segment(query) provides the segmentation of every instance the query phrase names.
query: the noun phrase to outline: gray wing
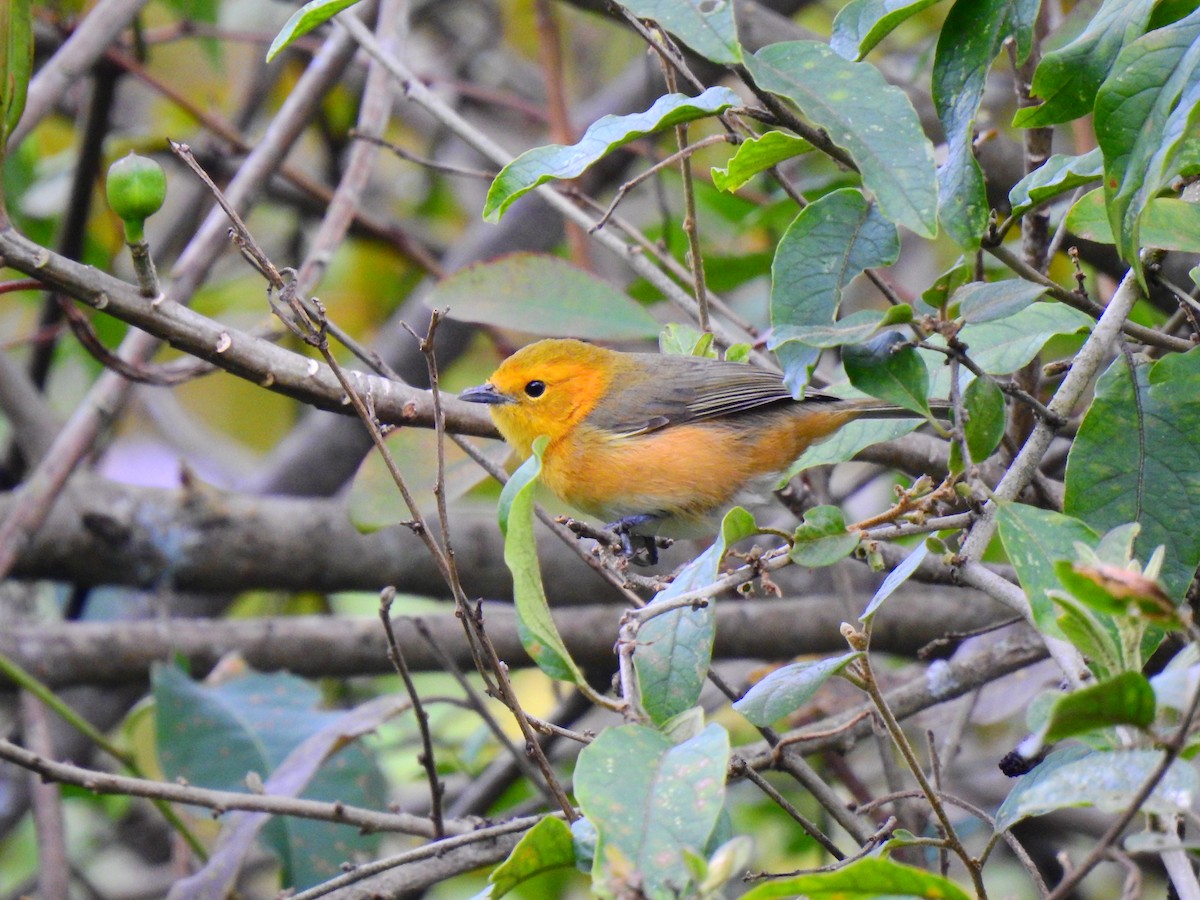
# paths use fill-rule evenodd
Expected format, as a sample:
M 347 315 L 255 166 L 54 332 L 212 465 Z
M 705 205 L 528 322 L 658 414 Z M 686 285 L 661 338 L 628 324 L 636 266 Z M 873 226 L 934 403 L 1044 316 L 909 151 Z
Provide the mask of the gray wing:
M 628 383 L 611 385 L 607 396 L 588 417 L 588 422 L 606 431 L 627 436 L 647 433 L 682 423 L 736 415 L 774 405 L 795 402 L 778 374 L 749 365 L 695 357 L 637 354 L 654 357 L 656 374 L 651 382 L 649 378 L 627 379 Z M 813 392 L 806 396 L 806 401 L 826 402 L 838 399 Z M 629 413 L 635 409 L 640 411 L 636 416 Z

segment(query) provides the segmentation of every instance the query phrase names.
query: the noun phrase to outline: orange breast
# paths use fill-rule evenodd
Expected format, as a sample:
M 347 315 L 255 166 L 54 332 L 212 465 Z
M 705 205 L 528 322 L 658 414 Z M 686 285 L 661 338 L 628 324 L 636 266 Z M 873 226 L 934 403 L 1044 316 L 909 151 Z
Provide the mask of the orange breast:
M 812 443 L 831 434 L 858 414 L 852 409 L 833 410 L 799 404 L 781 409 L 736 417 L 673 426 L 633 437 L 614 437 L 582 423 L 570 433 L 549 446 L 544 458 L 542 477 L 545 484 L 568 503 L 607 521 L 640 514 L 655 514 L 671 520 L 666 533 L 703 534 L 713 516 L 723 513 L 740 491 L 757 478 L 782 471 Z

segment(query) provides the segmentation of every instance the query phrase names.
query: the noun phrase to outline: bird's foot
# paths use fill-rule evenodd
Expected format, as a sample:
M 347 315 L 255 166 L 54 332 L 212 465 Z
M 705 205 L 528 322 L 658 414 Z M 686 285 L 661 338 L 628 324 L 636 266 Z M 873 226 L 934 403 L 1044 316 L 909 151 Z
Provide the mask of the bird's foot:
M 643 566 L 652 566 L 658 563 L 658 546 L 654 535 L 634 534 L 634 528 L 656 521 L 659 517 L 652 514 L 640 514 L 626 517 L 606 525 L 606 530 L 613 532 L 620 541 L 623 555 L 636 565 Z

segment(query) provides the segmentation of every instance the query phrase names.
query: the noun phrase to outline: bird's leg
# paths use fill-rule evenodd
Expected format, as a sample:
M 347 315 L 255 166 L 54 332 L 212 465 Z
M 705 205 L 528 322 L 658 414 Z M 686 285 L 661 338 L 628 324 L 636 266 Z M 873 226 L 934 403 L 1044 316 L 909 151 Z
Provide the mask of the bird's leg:
M 653 514 L 639 514 L 625 517 L 607 525 L 606 529 L 616 534 L 620 541 L 623 553 L 631 561 L 638 565 L 651 566 L 658 563 L 658 552 L 655 538 L 651 535 L 634 534 L 634 528 L 656 521 L 660 517 Z M 642 557 L 633 544 L 636 537 L 645 551 L 645 562 Z

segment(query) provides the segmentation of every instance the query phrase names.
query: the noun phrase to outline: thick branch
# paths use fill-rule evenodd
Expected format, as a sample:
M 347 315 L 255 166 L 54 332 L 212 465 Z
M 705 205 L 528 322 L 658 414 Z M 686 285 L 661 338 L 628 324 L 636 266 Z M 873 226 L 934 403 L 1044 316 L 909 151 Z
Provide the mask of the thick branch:
M 54 688 L 75 684 L 116 684 L 146 680 L 151 665 L 178 654 L 188 658 L 193 675 L 209 671 L 224 654 L 238 652 L 255 670 L 285 670 L 312 678 L 391 673 L 383 631 L 376 618 L 311 616 L 220 621 L 188 619 L 147 622 L 78 622 L 9 627 L 0 633 L 0 652 Z M 845 600 L 827 594 L 796 600 L 717 600 L 716 659 L 788 659 L 795 655 L 827 653 L 844 648 L 840 624 L 859 615 L 864 598 Z M 969 632 L 1002 619 L 1007 615 L 988 603 L 964 603 L 960 592 L 954 596 L 894 597 L 875 627 L 872 643 L 877 650 L 911 657 L 923 646 L 949 632 Z M 617 666 L 613 648 L 622 608 L 610 605 L 573 607 L 555 617 L 570 652 L 584 668 Z M 531 665 L 517 635 L 514 610 L 504 603 L 485 604 L 485 626 L 500 656 L 512 667 Z M 440 648 L 462 666 L 472 665 L 460 622 L 449 612 L 420 617 Z M 441 670 L 445 667 L 403 615 L 395 617 L 395 632 L 409 666 L 412 670 Z
M 141 296 L 134 286 L 93 268 L 76 263 L 42 248 L 9 227 L 0 230 L 0 258 L 6 264 L 97 309 L 170 343 L 175 347 L 270 390 L 290 396 L 317 407 L 348 415 L 354 414 L 337 379 L 327 366 L 237 329 L 225 326 L 169 299 L 157 304 Z M 377 417 L 385 423 L 433 426 L 433 409 L 429 393 L 369 374 L 347 370 L 362 395 L 371 397 Z M 461 434 L 492 436 L 497 435 L 485 410 L 448 398 L 444 404 L 448 429 Z

